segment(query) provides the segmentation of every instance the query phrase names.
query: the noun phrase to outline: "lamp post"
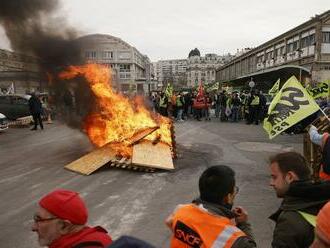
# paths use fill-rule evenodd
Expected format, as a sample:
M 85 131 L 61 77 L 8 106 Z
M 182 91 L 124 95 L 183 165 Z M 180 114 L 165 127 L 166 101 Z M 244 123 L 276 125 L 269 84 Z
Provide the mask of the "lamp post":
M 254 83 L 252 76 L 249 83 L 250 84 L 248 84 L 250 88 L 250 92 L 252 92 L 253 87 L 255 87 L 255 81 Z

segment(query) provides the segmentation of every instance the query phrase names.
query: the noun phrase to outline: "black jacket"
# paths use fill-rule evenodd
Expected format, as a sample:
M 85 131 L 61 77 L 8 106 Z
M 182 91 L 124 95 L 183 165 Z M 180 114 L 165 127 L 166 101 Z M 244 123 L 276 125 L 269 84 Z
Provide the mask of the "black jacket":
M 298 211 L 302 211 L 314 215 L 316 215 L 323 206 L 330 198 L 330 182 L 324 182 L 314 183 L 310 181 L 298 181 L 292 183 L 279 209 L 269 218 L 276 222 L 276 224 L 273 235 L 272 248 L 308 248 L 314 240 L 314 228 L 302 217 Z
M 108 248 L 156 248 L 150 244 L 149 244 L 146 242 L 130 236 L 122 236 L 117 240 L 112 243 Z
M 28 102 L 30 111 L 32 115 L 39 114 L 43 113 L 42 112 L 42 106 L 41 102 L 37 96 L 33 95 L 32 95 Z
M 257 247 L 253 237 L 251 226 L 247 221 L 246 223 L 241 223 L 236 226 L 248 236 L 239 237 L 232 246 L 232 248 L 253 248 Z M 205 208 L 212 213 L 218 215 L 231 219 L 235 218 L 235 216 L 233 212 L 228 208 L 224 206 L 207 202 L 201 200 L 201 199 L 197 199 L 193 201 L 193 203 L 198 204 L 203 204 L 204 209 Z

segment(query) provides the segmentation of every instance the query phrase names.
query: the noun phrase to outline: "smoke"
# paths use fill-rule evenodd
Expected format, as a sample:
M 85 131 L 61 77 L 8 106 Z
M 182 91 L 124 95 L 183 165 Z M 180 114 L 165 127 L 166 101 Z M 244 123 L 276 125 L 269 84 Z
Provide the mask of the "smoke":
M 54 71 L 57 67 L 66 65 L 79 63 L 79 48 L 75 41 L 78 35 L 77 31 L 67 25 L 65 18 L 56 16 L 57 12 L 60 8 L 59 0 L 0 0 L 0 23 L 4 28 L 13 50 L 20 53 L 34 55 L 41 59 L 41 65 L 48 71 Z

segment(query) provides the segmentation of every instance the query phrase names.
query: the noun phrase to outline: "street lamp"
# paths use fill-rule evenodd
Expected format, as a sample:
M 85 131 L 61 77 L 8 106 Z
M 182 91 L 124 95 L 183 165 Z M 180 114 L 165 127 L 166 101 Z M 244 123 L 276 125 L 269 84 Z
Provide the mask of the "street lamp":
M 249 83 L 250 84 L 248 84 L 251 89 L 252 91 L 252 89 L 255 85 L 255 81 L 254 83 L 252 76 Z

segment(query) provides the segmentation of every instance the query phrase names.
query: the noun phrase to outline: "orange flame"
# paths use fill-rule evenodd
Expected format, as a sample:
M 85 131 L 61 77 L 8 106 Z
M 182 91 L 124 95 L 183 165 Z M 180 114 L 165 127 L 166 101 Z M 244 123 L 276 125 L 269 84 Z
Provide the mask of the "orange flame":
M 66 71 L 61 72 L 58 76 L 62 79 L 71 79 L 80 76 L 84 76 L 96 98 L 96 101 L 99 112 L 90 114 L 85 120 L 84 127 L 92 143 L 99 147 L 111 142 L 116 146 L 119 153 L 130 156 L 132 151 L 124 146 L 118 144 L 123 143 L 127 145 L 127 140 L 140 130 L 159 126 L 159 129 L 144 138 L 144 139 L 152 141 L 157 139 L 167 144 L 172 148 L 171 125 L 171 120 L 160 115 L 150 112 L 139 100 L 131 101 L 119 93 L 114 92 L 111 86 L 111 80 L 109 68 L 101 65 L 93 64 L 87 64 L 80 66 L 69 66 Z

